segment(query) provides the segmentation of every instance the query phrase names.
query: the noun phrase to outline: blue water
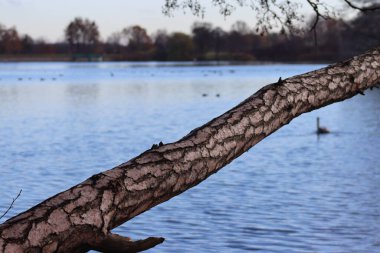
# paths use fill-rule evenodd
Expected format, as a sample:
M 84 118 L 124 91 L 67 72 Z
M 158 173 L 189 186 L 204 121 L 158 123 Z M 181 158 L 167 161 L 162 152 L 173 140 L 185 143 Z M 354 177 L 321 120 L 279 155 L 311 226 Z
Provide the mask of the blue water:
M 303 115 L 264 140 L 238 159 L 196 187 L 143 214 L 114 231 L 136 239 L 152 236 L 164 236 L 166 241 L 149 252 L 380 252 L 380 92 L 376 90 L 349 100 Z M 113 167 L 139 154 L 160 141 L 166 143 L 176 141 L 194 128 L 219 115 L 256 91 L 264 84 L 321 67 L 321 65 L 196 66 L 191 64 L 127 63 L 2 63 L 0 70 L 0 211 L 6 209 L 19 190 L 23 190 L 13 209 L 7 214 L 6 219 L 27 209 L 48 197 L 82 181 L 93 174 Z M 321 117 L 321 123 L 331 129 L 333 134 L 317 137 L 314 133 L 316 116 Z

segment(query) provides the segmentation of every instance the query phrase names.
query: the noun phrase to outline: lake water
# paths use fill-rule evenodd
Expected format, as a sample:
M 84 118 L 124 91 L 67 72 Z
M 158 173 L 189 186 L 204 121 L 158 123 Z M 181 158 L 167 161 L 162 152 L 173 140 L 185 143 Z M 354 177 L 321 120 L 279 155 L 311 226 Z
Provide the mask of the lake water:
M 264 140 L 242 156 L 196 187 L 139 216 L 114 231 L 136 239 L 152 236 L 164 236 L 166 241 L 149 252 L 380 252 L 380 91 L 376 90 L 349 100 L 303 115 Z M 128 63 L 1 63 L 0 68 L 0 213 L 6 209 L 21 188 L 23 192 L 6 218 L 27 209 L 45 199 L 82 181 L 91 175 L 120 164 L 148 149 L 155 143 L 176 141 L 193 129 L 224 112 L 266 84 L 276 80 L 322 67 L 321 65 L 194 66 L 190 64 Z M 318 137 L 314 134 L 317 115 L 321 118 L 321 123 L 332 130 L 332 134 Z

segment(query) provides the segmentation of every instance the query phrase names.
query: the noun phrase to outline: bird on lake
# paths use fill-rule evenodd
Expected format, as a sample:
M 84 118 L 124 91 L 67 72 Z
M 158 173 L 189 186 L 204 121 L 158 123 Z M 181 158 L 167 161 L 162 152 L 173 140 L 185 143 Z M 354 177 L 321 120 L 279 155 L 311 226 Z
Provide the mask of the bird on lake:
M 326 134 L 331 132 L 325 127 L 321 127 L 320 124 L 320 119 L 321 118 L 317 117 L 317 129 L 316 133 L 319 135 L 320 134 Z

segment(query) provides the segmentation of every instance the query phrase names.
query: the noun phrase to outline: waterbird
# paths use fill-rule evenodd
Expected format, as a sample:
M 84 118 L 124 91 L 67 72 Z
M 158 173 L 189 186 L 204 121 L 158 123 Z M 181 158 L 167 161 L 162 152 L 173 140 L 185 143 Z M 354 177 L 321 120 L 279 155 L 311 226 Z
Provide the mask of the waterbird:
M 316 133 L 319 135 L 320 134 L 326 134 L 331 132 L 325 127 L 321 127 L 320 124 L 320 119 L 321 118 L 317 117 L 317 129 Z

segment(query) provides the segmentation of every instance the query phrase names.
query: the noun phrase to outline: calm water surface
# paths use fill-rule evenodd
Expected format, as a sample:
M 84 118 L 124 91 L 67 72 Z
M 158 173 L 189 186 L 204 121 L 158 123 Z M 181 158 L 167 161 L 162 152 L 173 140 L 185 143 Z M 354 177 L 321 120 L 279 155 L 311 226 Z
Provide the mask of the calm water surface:
M 163 236 L 167 241 L 150 252 L 380 252 L 380 91 L 373 91 L 366 94 L 301 116 L 266 139 L 229 165 L 193 189 L 143 214 L 114 231 L 136 239 L 152 236 Z M 0 65 L 0 210 L 4 210 L 22 188 L 22 194 L 6 218 L 27 209 L 48 197 L 82 181 L 91 175 L 125 162 L 161 141 L 165 143 L 176 141 L 194 128 L 219 115 L 256 91 L 264 84 L 321 67 L 317 65 L 219 66 L 194 66 L 190 64 L 122 63 L 10 63 Z M 334 133 L 318 138 L 314 133 L 316 116 L 321 117 L 322 124 L 329 127 Z

